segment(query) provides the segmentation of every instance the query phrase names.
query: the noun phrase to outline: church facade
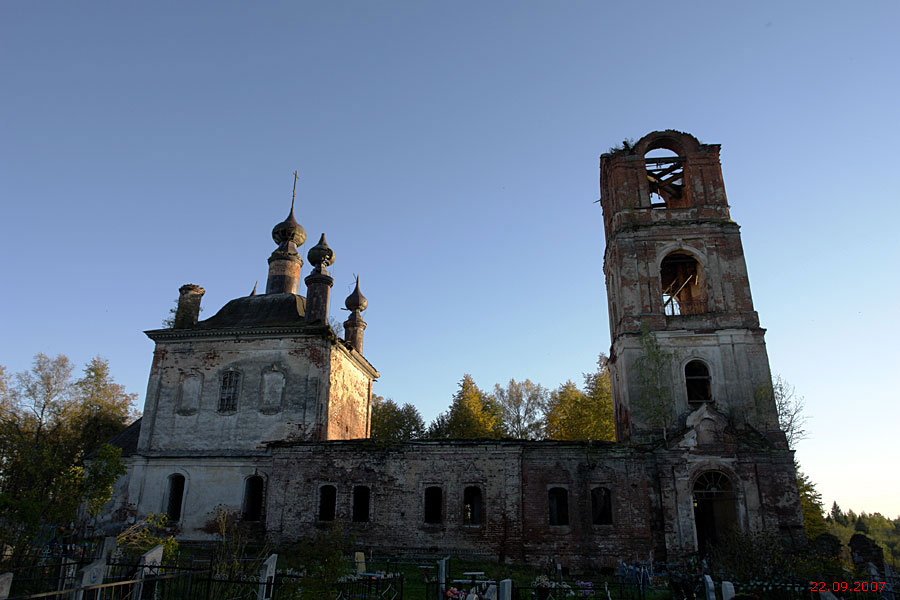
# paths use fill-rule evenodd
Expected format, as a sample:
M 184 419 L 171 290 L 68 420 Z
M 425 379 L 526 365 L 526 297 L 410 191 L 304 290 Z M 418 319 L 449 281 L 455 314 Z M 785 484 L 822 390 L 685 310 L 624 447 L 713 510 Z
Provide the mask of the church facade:
M 350 312 L 341 340 L 327 324 L 333 254 L 323 237 L 310 249 L 306 296 L 298 295 L 302 262 L 298 250 L 307 236 L 292 214 L 274 229 L 266 292 L 232 300 L 210 319 L 198 321 L 202 287 L 183 285 L 174 327 L 146 332 L 156 343 L 143 418 L 116 439 L 129 465 L 101 522 L 112 529 L 152 513 L 167 513 L 184 540 L 211 540 L 216 509 L 233 510 L 276 543 L 296 541 L 339 522 L 358 547 L 396 554 L 455 553 L 517 561 L 607 566 L 618 560 L 675 560 L 705 550 L 729 529 L 776 534 L 789 545 L 803 544 L 804 532 L 791 452 L 778 426 L 763 331 L 753 307 L 738 226 L 730 219 L 717 146 L 701 144 L 690 134 L 664 130 L 601 156 L 601 199 L 606 240 L 604 267 L 608 292 L 611 338 L 610 367 L 617 441 L 446 440 L 388 443 L 369 440 L 372 386 L 379 373 L 362 355 L 367 301 L 357 287 L 344 304 Z

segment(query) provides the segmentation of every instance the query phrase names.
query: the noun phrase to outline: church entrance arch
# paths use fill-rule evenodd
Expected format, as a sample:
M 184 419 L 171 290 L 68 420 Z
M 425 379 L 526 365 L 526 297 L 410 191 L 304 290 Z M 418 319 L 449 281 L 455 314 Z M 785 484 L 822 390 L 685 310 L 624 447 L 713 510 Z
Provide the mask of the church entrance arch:
M 694 483 L 692 492 L 694 515 L 697 537 L 698 551 L 702 554 L 708 551 L 710 546 L 721 540 L 726 533 L 737 526 L 737 516 L 735 504 L 736 498 L 733 484 L 728 476 L 720 471 L 706 471 L 699 476 Z

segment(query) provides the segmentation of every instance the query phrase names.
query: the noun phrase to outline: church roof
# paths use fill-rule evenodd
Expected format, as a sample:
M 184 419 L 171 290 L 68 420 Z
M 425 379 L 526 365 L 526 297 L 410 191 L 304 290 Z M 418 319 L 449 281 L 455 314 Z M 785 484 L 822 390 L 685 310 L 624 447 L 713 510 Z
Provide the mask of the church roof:
M 134 455 L 137 451 L 138 441 L 141 429 L 142 418 L 138 418 L 125 429 L 106 442 L 115 447 L 121 448 L 122 452 L 122 457 L 126 457 Z
M 208 319 L 198 322 L 194 329 L 212 329 L 283 326 L 301 326 L 305 324 L 306 298 L 295 294 L 287 293 L 275 294 L 253 295 L 231 300 L 226 304 L 214 315 Z

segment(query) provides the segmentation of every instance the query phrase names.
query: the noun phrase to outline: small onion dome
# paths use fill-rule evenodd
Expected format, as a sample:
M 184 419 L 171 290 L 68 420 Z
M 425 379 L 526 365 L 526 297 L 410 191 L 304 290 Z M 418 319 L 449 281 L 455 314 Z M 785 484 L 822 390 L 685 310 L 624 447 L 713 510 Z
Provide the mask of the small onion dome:
M 296 246 L 300 246 L 306 241 L 306 233 L 304 229 L 295 219 L 294 215 L 293 202 L 290 213 L 285 220 L 275 226 L 272 231 L 272 237 L 276 244 L 280 245 L 288 241 L 293 241 Z
M 359 287 L 359 279 L 357 276 L 355 289 L 353 291 L 345 300 L 345 307 L 351 311 L 362 311 L 366 309 L 368 304 L 367 299 L 362 294 Z
M 332 265 L 334 262 L 334 253 L 327 243 L 323 232 L 317 244 L 310 249 L 308 253 L 308 258 L 311 264 L 318 267 L 319 265 L 326 267 Z

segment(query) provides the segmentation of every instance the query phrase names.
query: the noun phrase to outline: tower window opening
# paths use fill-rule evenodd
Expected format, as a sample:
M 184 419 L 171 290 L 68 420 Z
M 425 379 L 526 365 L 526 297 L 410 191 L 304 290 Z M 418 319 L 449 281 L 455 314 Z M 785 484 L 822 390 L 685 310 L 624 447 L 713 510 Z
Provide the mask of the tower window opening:
M 708 368 L 702 361 L 696 360 L 692 360 L 685 365 L 685 379 L 688 402 L 707 402 L 712 401 L 711 386 L 711 379 Z
M 236 371 L 227 371 L 222 376 L 219 400 L 218 409 L 219 412 L 230 412 L 236 410 L 241 374 Z
M 683 196 L 684 188 L 684 157 L 678 155 L 672 151 L 661 147 L 650 151 L 644 156 L 646 173 L 648 180 L 650 195 L 650 207 L 656 209 L 662 209 L 676 207 Z
M 168 476 L 168 496 L 166 506 L 166 512 L 169 522 L 176 523 L 181 520 L 183 499 L 185 484 L 185 476 L 176 473 Z
M 336 488 L 332 485 L 325 485 L 320 488 L 319 503 L 319 521 L 327 522 L 335 520 L 336 504 Z
M 549 524 L 552 526 L 564 526 L 569 524 L 568 507 L 568 490 L 560 487 L 556 487 L 548 489 Z
M 355 486 L 353 489 L 353 505 L 352 522 L 368 522 L 370 510 L 370 488 L 366 486 Z
M 427 524 L 438 524 L 442 523 L 442 488 L 435 486 L 425 488 L 424 499 L 424 522 Z
M 465 525 L 481 525 L 482 521 L 483 503 L 481 489 L 475 486 L 469 486 L 464 489 L 463 508 L 463 521 Z
M 245 486 L 242 516 L 244 521 L 261 521 L 263 510 L 264 481 L 261 476 L 255 475 L 246 479 Z
M 612 524 L 612 514 L 611 491 L 605 487 L 596 487 L 591 489 L 592 524 L 597 525 L 608 525 Z
M 664 310 L 667 316 L 694 314 L 700 314 L 706 312 L 705 290 L 701 275 L 700 265 L 694 257 L 685 253 L 676 252 L 665 257 L 660 266 L 660 273 Z

